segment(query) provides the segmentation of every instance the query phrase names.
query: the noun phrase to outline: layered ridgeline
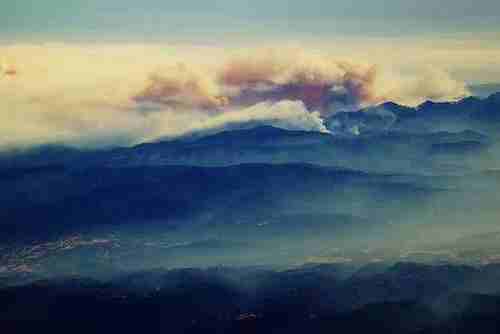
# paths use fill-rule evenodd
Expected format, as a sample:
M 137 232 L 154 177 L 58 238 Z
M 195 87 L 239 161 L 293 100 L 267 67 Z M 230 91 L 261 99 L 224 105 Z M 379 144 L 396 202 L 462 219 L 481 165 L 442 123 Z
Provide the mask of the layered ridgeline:
M 178 333 L 302 333 L 310 331 L 314 333 L 329 333 L 334 329 L 341 332 L 410 333 L 470 333 L 480 328 L 482 333 L 496 333 L 499 323 L 500 299 L 498 295 L 500 269 L 498 265 L 476 267 L 453 265 L 425 265 L 405 263 L 391 265 L 373 264 L 358 268 L 347 265 L 306 265 L 283 270 L 261 267 L 186 269 L 168 271 L 159 269 L 121 275 L 106 282 L 75 277 L 41 281 L 25 286 L 0 289 L 2 304 L 0 318 L 4 331 L 38 330 L 62 332 L 69 329 L 77 333 L 110 331 L 127 332 L 140 331 Z
M 153 142 L 129 148 L 94 151 L 81 151 L 64 146 L 50 145 L 19 151 L 8 151 L 2 154 L 1 164 L 6 167 L 41 165 L 61 163 L 75 167 L 100 166 L 114 167 L 129 166 L 185 165 L 204 166 L 225 166 L 246 163 L 308 163 L 350 168 L 358 170 L 384 172 L 425 172 L 439 171 L 439 167 L 461 162 L 464 156 L 472 156 L 477 163 L 482 158 L 495 159 L 495 144 L 500 124 L 500 92 L 483 99 L 471 97 L 456 102 L 436 103 L 429 101 L 415 108 L 406 107 L 390 102 L 354 112 L 338 112 L 325 120 L 326 131 L 294 131 L 268 126 L 265 122 L 252 121 L 234 124 L 228 131 L 227 126 L 218 130 L 193 132 L 178 139 Z
M 415 109 L 388 103 L 355 112 L 336 113 L 326 121 L 327 131 L 294 131 L 253 123 L 217 133 L 195 133 L 176 140 L 165 140 L 132 147 L 87 151 L 61 146 L 48 146 L 2 153 L 0 176 L 1 191 L 0 234 L 2 241 L 0 274 L 9 277 L 85 274 L 93 277 L 155 267 L 174 267 L 224 265 L 285 265 L 308 262 L 392 262 L 402 259 L 428 262 L 445 261 L 473 264 L 496 261 L 500 250 L 482 240 L 483 236 L 497 231 L 499 175 L 498 129 L 500 125 L 500 94 L 482 99 L 474 97 L 451 103 L 425 103 Z

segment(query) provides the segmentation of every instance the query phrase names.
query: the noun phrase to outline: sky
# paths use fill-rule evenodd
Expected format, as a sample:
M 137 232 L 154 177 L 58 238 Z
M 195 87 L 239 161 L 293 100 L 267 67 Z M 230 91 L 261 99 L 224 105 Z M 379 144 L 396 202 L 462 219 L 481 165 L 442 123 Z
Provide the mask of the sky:
M 284 128 L 327 132 L 323 123 L 325 118 L 337 111 L 350 111 L 387 101 L 415 106 L 427 100 L 447 101 L 460 99 L 470 94 L 466 85 L 500 82 L 500 2 L 492 0 L 384 0 L 309 0 L 305 1 L 265 0 L 181 0 L 106 0 L 0 0 L 0 117 L 0 150 L 52 143 L 80 146 L 127 146 L 167 137 L 176 137 L 199 131 L 214 131 L 250 122 L 277 125 Z
M 394 36 L 407 36 L 424 35 L 429 36 L 472 34 L 498 34 L 500 30 L 500 3 L 495 0 L 418 0 L 304 0 L 213 0 L 209 1 L 189 0 L 178 1 L 166 0 L 84 0 L 19 0 L 13 1 L 3 0 L 0 16 L 0 29 L 3 39 L 66 39 L 91 40 L 98 37 L 114 40 L 175 39 L 216 42 L 221 38 L 274 38 L 319 37 L 346 35 Z

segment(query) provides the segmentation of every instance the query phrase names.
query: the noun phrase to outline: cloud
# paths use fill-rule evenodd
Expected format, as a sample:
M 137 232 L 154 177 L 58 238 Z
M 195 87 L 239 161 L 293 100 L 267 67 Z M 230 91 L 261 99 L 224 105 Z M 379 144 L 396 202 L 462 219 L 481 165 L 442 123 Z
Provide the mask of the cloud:
M 201 72 L 197 72 L 191 67 L 183 63 L 179 63 L 174 66 L 171 66 L 150 75 L 146 87 L 133 98 L 138 102 L 154 102 L 173 107 L 211 109 L 222 107 L 228 104 L 228 98 L 221 95 L 219 86 L 207 75 Z
M 65 44 L 25 45 L 0 46 L 0 62 L 2 69 L 0 80 L 0 98 L 2 105 L 0 112 L 0 149 L 19 147 L 48 143 L 61 143 L 85 147 L 130 145 L 166 137 L 172 138 L 196 132 L 210 132 L 253 124 L 268 124 L 290 129 L 313 131 L 326 131 L 321 118 L 337 110 L 390 100 L 415 105 L 425 99 L 445 100 L 457 98 L 467 94 L 464 84 L 453 79 L 442 70 L 415 71 L 411 74 L 390 73 L 387 68 L 351 61 L 340 61 L 326 53 L 300 48 L 277 48 L 264 50 L 242 49 L 235 51 L 213 47 L 186 47 L 163 45 L 69 45 Z
M 383 72 L 375 65 L 342 61 L 323 54 L 294 49 L 272 50 L 248 52 L 242 56 L 232 58 L 224 64 L 218 73 L 221 91 L 227 90 L 228 100 L 237 105 L 249 105 L 264 100 L 277 101 L 285 99 L 302 101 L 309 109 L 318 110 L 323 114 L 327 115 L 340 109 L 351 110 L 389 100 L 404 104 L 415 105 L 429 99 L 437 101 L 454 100 L 469 95 L 465 83 L 451 78 L 447 72 L 429 66 L 424 68 L 418 67 L 405 75 L 389 75 Z
M 0 148 L 5 149 L 43 143 L 63 144 L 79 147 L 128 146 L 160 139 L 171 139 L 198 134 L 212 134 L 222 131 L 264 125 L 270 125 L 285 129 L 294 130 L 328 132 L 319 113 L 308 111 L 301 101 L 281 101 L 276 103 L 263 102 L 247 108 L 226 110 L 217 114 L 208 114 L 203 111 L 187 110 L 181 113 L 171 108 L 159 109 L 154 112 L 145 113 L 139 110 L 101 110 L 102 114 L 94 113 L 87 114 L 79 112 L 68 117 L 58 112 L 42 112 L 33 114 L 19 112 L 17 117 L 6 123 L 0 124 Z
M 380 86 L 385 101 L 391 101 L 410 106 L 416 106 L 428 100 L 439 102 L 442 101 L 454 101 L 469 96 L 470 93 L 465 83 L 454 79 L 445 71 L 433 67 L 428 66 L 415 70 L 416 74 L 402 76 L 397 74 L 388 78 L 384 79 Z
M 10 64 L 6 62 L 2 62 L 4 63 L 0 64 L 0 74 L 1 74 L 6 77 L 13 77 L 17 75 L 18 73 L 18 72 L 14 65 Z
M 328 56 L 305 52 L 301 50 L 287 49 L 289 50 L 269 50 L 259 53 L 251 53 L 228 61 L 222 68 L 219 74 L 221 84 L 230 88 L 233 103 L 240 104 L 249 104 L 264 100 L 278 101 L 284 99 L 303 101 L 308 108 L 327 113 L 331 105 L 340 104 L 346 107 L 355 107 L 376 102 L 381 100 L 376 94 L 375 87 L 377 71 L 375 67 L 338 61 Z

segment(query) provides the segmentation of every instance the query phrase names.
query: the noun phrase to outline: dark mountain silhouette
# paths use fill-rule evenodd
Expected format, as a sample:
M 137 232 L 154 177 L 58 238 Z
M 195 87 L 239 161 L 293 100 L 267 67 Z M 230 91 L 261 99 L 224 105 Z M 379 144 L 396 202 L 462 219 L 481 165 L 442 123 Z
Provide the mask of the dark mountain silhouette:
M 440 131 L 448 131 L 452 132 L 463 131 L 467 129 L 471 130 L 491 133 L 497 129 L 500 115 L 500 105 L 499 92 L 485 98 L 469 97 L 457 102 L 439 102 L 427 101 L 415 108 L 403 106 L 390 102 L 360 110 L 356 112 L 342 112 L 333 115 L 327 122 L 329 128 L 349 134 L 353 126 L 357 127 L 361 134 L 377 133 L 383 131 L 397 131 L 413 133 L 426 133 Z
M 465 292 L 455 288 L 470 276 L 482 271 L 462 266 L 425 266 L 407 263 L 391 266 L 386 272 L 367 279 L 363 289 L 367 296 L 380 295 L 378 299 L 363 305 L 352 303 L 352 296 L 359 296 L 360 278 L 353 279 L 342 277 L 343 268 L 334 266 L 306 266 L 284 271 L 267 268 L 226 268 L 222 267 L 205 269 L 156 270 L 131 274 L 105 282 L 101 282 L 78 277 L 38 282 L 28 285 L 0 290 L 0 322 L 5 330 L 67 330 L 70 325 L 73 332 L 100 332 L 112 330 L 128 333 L 141 329 L 149 332 L 190 333 L 212 332 L 239 333 L 259 332 L 302 333 L 306 330 L 325 334 L 334 329 L 355 333 L 374 332 L 409 333 L 469 333 L 472 328 L 480 328 L 483 333 L 494 333 L 499 323 L 500 300 L 499 296 Z M 385 294 L 379 294 L 380 289 L 385 289 Z
M 469 85 L 469 90 L 471 91 L 472 95 L 480 97 L 487 97 L 497 92 L 500 92 L 500 83 L 490 83 L 486 84 Z
M 168 225 L 176 221 L 189 220 L 193 221 L 204 220 L 204 211 L 212 211 L 210 221 L 237 221 L 238 217 L 261 217 L 278 216 L 286 212 L 290 204 L 295 203 L 294 211 L 309 212 L 308 205 L 313 205 L 315 212 L 331 212 L 333 208 L 348 207 L 351 200 L 364 201 L 376 211 L 384 212 L 384 205 L 369 205 L 373 200 L 369 193 L 378 193 L 387 200 L 409 201 L 434 191 L 430 187 L 392 181 L 391 175 L 373 174 L 358 171 L 302 164 L 277 165 L 261 164 L 251 164 L 216 168 L 176 166 L 112 168 L 93 168 L 79 169 L 52 167 L 6 170 L 8 176 L 2 182 L 2 194 L 1 229 L 6 232 L 4 236 L 21 236 L 30 231 L 43 234 L 50 231 L 58 231 L 80 226 L 123 224 L 145 221 L 162 221 Z M 304 193 L 310 194 L 304 199 Z
M 0 166 L 8 167 L 31 166 L 41 166 L 56 164 L 72 165 L 79 168 L 91 165 L 123 166 L 179 164 L 214 166 L 248 163 L 280 163 L 301 162 L 334 165 L 350 164 L 350 168 L 362 169 L 361 164 L 369 166 L 372 159 L 364 159 L 360 156 L 394 151 L 394 147 L 386 147 L 387 143 L 386 138 L 394 133 L 402 141 L 391 143 L 406 145 L 415 141 L 427 141 L 426 145 L 432 146 L 436 137 L 435 133 L 463 133 L 467 135 L 472 131 L 496 139 L 500 122 L 500 92 L 483 99 L 470 97 L 457 102 L 426 102 L 415 108 L 408 107 L 389 102 L 355 112 L 338 112 L 325 121 L 332 134 L 300 131 L 290 131 L 267 126 L 227 131 L 209 135 L 200 134 L 177 140 L 143 144 L 135 147 L 96 151 L 83 151 L 52 145 L 22 151 L 4 152 L 0 158 Z M 485 146 L 484 137 L 473 144 L 467 137 L 455 141 L 449 146 L 438 147 L 436 151 L 446 153 L 448 148 L 454 154 L 473 154 Z M 399 156 L 394 160 L 408 159 L 422 160 L 414 156 L 415 148 L 411 147 L 406 156 Z M 425 147 L 420 154 L 426 154 L 430 147 Z M 461 140 L 465 143 L 462 150 L 458 147 Z
M 268 126 L 251 127 L 212 134 L 201 133 L 175 140 L 163 140 L 131 147 L 97 150 L 84 150 L 51 145 L 0 154 L 0 325 L 5 332 L 38 331 L 212 333 L 329 333 L 333 332 L 444 333 L 499 332 L 500 282 L 498 218 L 500 93 L 484 98 L 470 97 L 457 102 L 427 102 L 413 109 L 390 102 L 355 112 L 335 113 L 326 122 L 330 133 L 285 130 Z

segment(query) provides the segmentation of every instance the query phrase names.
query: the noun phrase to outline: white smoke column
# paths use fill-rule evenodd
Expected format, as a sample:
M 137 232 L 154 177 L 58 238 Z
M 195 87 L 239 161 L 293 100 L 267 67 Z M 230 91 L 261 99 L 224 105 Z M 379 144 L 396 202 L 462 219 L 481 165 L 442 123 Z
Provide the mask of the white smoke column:
M 452 79 L 445 72 L 433 69 L 408 76 L 384 74 L 387 70 L 376 70 L 372 65 L 340 62 L 329 55 L 307 49 L 291 51 L 277 48 L 269 52 L 247 49 L 237 54 L 222 49 L 197 47 L 181 48 L 156 45 L 85 45 L 48 44 L 0 46 L 2 69 L 0 81 L 0 149 L 55 143 L 87 147 L 129 145 L 164 137 L 172 138 L 194 132 L 247 126 L 251 123 L 272 125 L 291 129 L 311 131 L 327 131 L 318 112 L 329 114 L 327 108 L 336 103 L 372 104 L 388 100 L 408 104 L 417 104 L 427 99 L 440 101 L 460 98 L 468 93 L 463 83 Z
M 148 114 L 146 117 L 151 124 L 155 124 L 155 128 L 150 135 L 140 139 L 142 141 L 149 141 L 161 138 L 172 138 L 196 134 L 201 134 L 206 135 L 228 130 L 266 125 L 274 126 L 280 128 L 289 130 L 312 131 L 327 133 L 329 132 L 325 125 L 320 113 L 316 111 L 309 112 L 302 101 L 285 101 L 287 100 L 274 103 L 268 102 L 263 102 L 247 108 L 230 110 L 215 114 L 208 114 L 204 112 L 186 112 L 180 113 L 170 110 L 161 111 Z

